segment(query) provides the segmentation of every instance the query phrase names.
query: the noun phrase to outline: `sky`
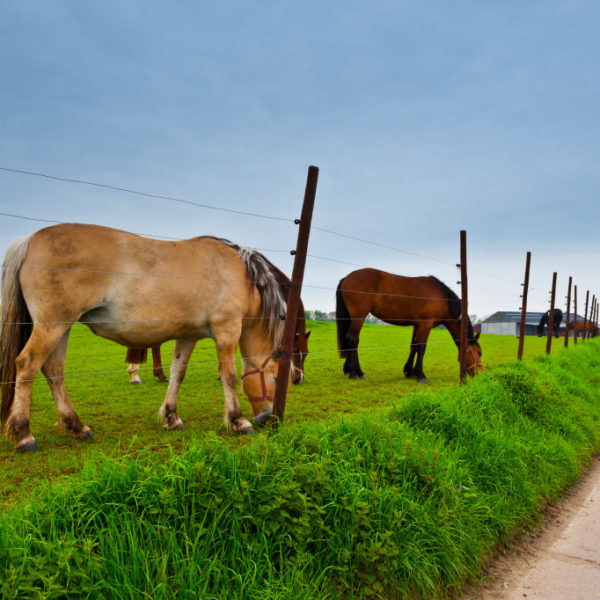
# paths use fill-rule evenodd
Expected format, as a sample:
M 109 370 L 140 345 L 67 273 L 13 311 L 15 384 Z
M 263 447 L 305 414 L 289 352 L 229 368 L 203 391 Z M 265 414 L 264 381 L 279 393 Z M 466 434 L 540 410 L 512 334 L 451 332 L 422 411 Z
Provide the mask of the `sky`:
M 144 235 L 180 239 L 209 233 L 259 250 L 290 275 L 297 229 L 309 164 L 320 169 L 302 296 L 307 309 L 334 310 L 337 281 L 356 268 L 373 267 L 403 275 L 435 275 L 459 294 L 460 230 L 467 231 L 469 313 L 480 319 L 498 310 L 519 310 L 527 250 L 532 253 L 528 310 L 548 310 L 553 272 L 557 272 L 557 306 L 564 307 L 569 276 L 578 287 L 580 311 L 585 290 L 600 295 L 598 232 L 600 212 L 600 3 L 582 0 L 428 1 L 281 1 L 161 2 L 153 0 L 1 0 L 0 11 L 0 250 L 2 254 L 12 239 L 57 222 L 84 222 L 116 227 Z M 109 186 L 98 187 L 32 175 L 24 171 Z M 111 188 L 122 188 L 147 194 L 133 194 Z

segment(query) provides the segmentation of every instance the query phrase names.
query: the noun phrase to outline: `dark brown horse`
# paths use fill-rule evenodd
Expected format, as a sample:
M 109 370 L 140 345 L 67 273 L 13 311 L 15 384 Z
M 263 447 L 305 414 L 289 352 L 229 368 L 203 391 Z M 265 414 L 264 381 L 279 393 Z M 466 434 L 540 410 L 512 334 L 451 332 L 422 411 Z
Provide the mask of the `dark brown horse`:
M 553 333 L 554 337 L 559 338 L 559 330 L 563 317 L 563 312 L 559 309 L 555 308 L 553 315 Z M 540 338 L 544 333 L 545 328 L 549 326 L 550 312 L 549 310 L 543 314 L 537 327 L 537 334 Z
M 308 351 L 308 339 L 311 331 L 306 332 L 306 321 L 304 305 L 300 299 L 296 324 L 292 360 L 294 367 L 293 384 L 301 384 L 304 379 L 304 364 Z M 136 348 L 127 348 L 125 362 L 129 363 L 128 372 L 130 376 L 130 384 L 140 384 L 141 380 L 139 376 L 139 364 L 147 362 L 147 348 Z M 279 285 L 283 298 L 287 302 L 291 283 L 288 277 L 265 257 L 261 255 L 264 262 L 269 265 L 271 271 Z M 157 378 L 159 383 L 168 382 L 169 380 L 164 373 L 161 359 L 160 346 L 156 346 L 152 349 L 153 365 L 153 375 Z
M 455 293 L 435 277 L 405 277 L 369 268 L 353 271 L 340 281 L 336 293 L 336 323 L 340 356 L 345 359 L 344 371 L 351 379 L 364 378 L 358 357 L 359 336 L 362 326 L 369 313 L 389 324 L 414 327 L 409 356 L 404 368 L 404 375 L 409 378 L 416 378 L 419 382 L 428 383 L 423 371 L 423 359 L 429 334 L 433 327 L 444 325 L 451 335 L 456 345 L 460 346 L 461 312 L 461 302 Z M 478 342 L 479 334 L 475 335 L 469 319 L 468 326 L 467 371 L 472 376 L 476 369 L 481 369 L 481 349 Z

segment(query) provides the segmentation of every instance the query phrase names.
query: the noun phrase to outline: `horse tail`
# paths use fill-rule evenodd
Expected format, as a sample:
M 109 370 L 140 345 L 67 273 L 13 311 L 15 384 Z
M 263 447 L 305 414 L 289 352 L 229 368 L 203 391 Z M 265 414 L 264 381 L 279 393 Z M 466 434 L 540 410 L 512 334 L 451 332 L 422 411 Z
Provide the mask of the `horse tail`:
M 27 251 L 31 235 L 14 240 L 7 249 L 2 269 L 2 293 L 0 347 L 0 384 L 2 388 L 2 398 L 0 408 L 0 420 L 2 431 L 6 433 L 8 419 L 14 399 L 16 372 L 16 359 L 29 339 L 32 330 L 31 317 L 23 296 L 19 279 L 19 272 Z
M 125 360 L 126 363 L 141 364 L 147 362 L 148 349 L 144 347 L 128 347 Z
M 263 320 L 265 331 L 271 339 L 273 350 L 279 349 L 283 337 L 284 321 L 281 317 L 286 315 L 287 304 L 278 281 L 269 261 L 262 254 L 249 248 L 237 247 L 238 255 L 243 262 L 250 277 L 252 283 L 258 290 L 261 300 L 261 316 Z M 231 244 L 233 248 L 237 246 Z
M 344 301 L 341 288 L 345 278 L 342 278 L 339 283 L 336 290 L 336 325 L 337 333 L 338 351 L 341 358 L 345 358 L 345 351 L 350 350 L 348 342 L 347 336 L 351 323 L 351 316 Z

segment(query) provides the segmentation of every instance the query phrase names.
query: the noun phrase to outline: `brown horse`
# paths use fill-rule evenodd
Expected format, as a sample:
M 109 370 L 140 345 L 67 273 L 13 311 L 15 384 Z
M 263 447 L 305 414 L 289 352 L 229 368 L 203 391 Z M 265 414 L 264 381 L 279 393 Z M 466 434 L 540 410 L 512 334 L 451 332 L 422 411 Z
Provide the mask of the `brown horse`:
M 242 390 L 250 400 L 256 423 L 265 424 L 272 412 L 285 303 L 274 273 L 262 255 L 218 238 L 202 237 L 173 242 L 146 238 L 123 231 L 93 225 L 63 224 L 44 229 L 14 241 L 6 252 L 2 281 L 2 331 L 0 337 L 2 400 L 0 413 L 3 431 L 15 440 L 16 449 L 22 451 L 38 449 L 29 425 L 32 383 L 40 369 L 46 377 L 57 406 L 59 427 L 81 440 L 91 437 L 90 429 L 81 422 L 68 397 L 64 382 L 64 365 L 69 333 L 73 323 L 84 322 L 95 334 L 126 346 L 153 347 L 171 339 L 175 340 L 170 382 L 159 413 L 166 429 L 182 429 L 183 424 L 176 411 L 177 394 L 197 340 L 211 336 L 215 341 L 225 395 L 225 424 L 238 432 L 253 433 L 252 425 L 242 416 L 236 389 L 236 349 L 239 344 L 243 362 Z
M 308 339 L 311 331 L 306 332 L 306 321 L 304 305 L 300 299 L 294 339 L 292 359 L 295 373 L 293 377 L 293 384 L 301 384 L 304 379 L 304 364 L 308 351 Z M 128 370 L 131 384 L 140 384 L 141 380 L 139 376 L 139 364 L 146 362 L 147 358 L 147 348 L 128 348 L 125 360 L 129 365 Z M 269 266 L 277 281 L 285 301 L 287 302 L 291 283 L 287 276 L 263 256 L 265 261 Z M 153 366 L 153 374 L 160 383 L 169 381 L 164 373 L 161 359 L 160 346 L 152 348 Z
M 142 381 L 139 375 L 139 365 L 145 363 L 147 360 L 148 348 L 128 347 L 125 360 L 129 365 L 127 370 L 130 376 L 130 384 L 141 384 Z M 160 346 L 155 346 L 151 348 L 153 363 L 153 374 L 157 379 L 159 383 L 168 383 L 169 380 L 164 373 L 161 356 Z
M 343 370 L 352 379 L 365 377 L 359 363 L 358 354 L 359 337 L 362 326 L 369 313 L 392 325 L 414 326 L 409 356 L 404 368 L 404 375 L 409 378 L 416 378 L 419 382 L 428 383 L 423 371 L 423 359 L 429 334 L 432 328 L 441 325 L 446 327 L 458 348 L 460 344 L 461 303 L 455 293 L 435 277 L 405 277 L 369 268 L 353 271 L 340 281 L 336 293 L 336 318 L 339 356 L 346 359 Z M 467 372 L 474 376 L 476 368 L 481 369 L 481 348 L 478 342 L 479 334 L 473 336 L 473 329 L 469 319 L 468 327 Z
M 589 334 L 590 337 L 595 337 L 597 332 L 595 324 L 590 321 L 586 321 L 586 322 L 578 320 L 577 322 L 571 322 L 569 325 L 569 330 L 574 332 L 574 336 L 580 337 L 579 335 Z

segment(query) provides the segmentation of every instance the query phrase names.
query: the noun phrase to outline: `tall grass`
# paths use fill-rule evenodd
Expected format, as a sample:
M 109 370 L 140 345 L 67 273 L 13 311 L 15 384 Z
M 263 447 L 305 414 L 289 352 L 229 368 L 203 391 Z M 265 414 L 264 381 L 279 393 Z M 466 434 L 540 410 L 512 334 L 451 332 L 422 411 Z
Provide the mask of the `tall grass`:
M 498 365 L 465 386 L 425 391 L 421 388 L 395 399 L 382 411 L 330 417 L 320 422 L 291 422 L 275 436 L 260 435 L 238 448 L 223 444 L 216 434 L 186 442 L 157 461 L 154 452 L 136 450 L 130 457 L 104 458 L 98 455 L 69 481 L 45 486 L 23 507 L 13 507 L 0 517 L 0 597 L 5 598 L 98 598 L 315 599 L 376 597 L 387 598 L 439 598 L 456 590 L 478 572 L 488 551 L 537 519 L 544 503 L 556 499 L 577 477 L 600 443 L 600 346 L 595 341 L 525 363 L 513 361 Z

